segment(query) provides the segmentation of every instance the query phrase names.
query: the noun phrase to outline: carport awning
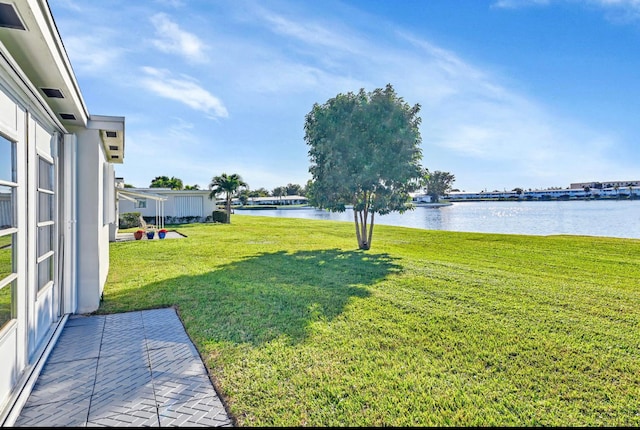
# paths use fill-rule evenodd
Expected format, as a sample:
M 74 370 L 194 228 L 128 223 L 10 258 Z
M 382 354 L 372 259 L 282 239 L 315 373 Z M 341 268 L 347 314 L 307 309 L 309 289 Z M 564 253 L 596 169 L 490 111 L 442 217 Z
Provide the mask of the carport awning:
M 155 215 L 156 221 L 155 225 L 160 228 L 164 228 L 164 203 L 168 198 L 157 194 L 148 192 L 132 191 L 125 189 L 117 188 L 117 197 L 136 203 L 140 199 L 150 199 L 155 201 Z
M 168 198 L 154 193 L 135 191 L 130 191 L 126 189 L 117 189 L 118 197 L 122 197 L 126 200 L 132 201 L 136 201 L 136 199 L 150 199 L 158 201 L 166 201 Z

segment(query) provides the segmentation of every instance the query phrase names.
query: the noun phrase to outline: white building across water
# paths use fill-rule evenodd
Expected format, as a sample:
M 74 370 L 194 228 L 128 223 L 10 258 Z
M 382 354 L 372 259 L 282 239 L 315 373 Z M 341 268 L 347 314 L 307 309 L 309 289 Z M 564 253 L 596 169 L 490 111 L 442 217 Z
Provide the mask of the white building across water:
M 123 117 L 92 115 L 85 104 L 78 83 L 46 0 L 0 0 L 0 425 L 10 425 L 28 395 L 40 368 L 70 314 L 92 312 L 98 308 L 109 267 L 109 241 L 115 237 L 116 223 L 114 164 L 123 163 L 125 121 Z

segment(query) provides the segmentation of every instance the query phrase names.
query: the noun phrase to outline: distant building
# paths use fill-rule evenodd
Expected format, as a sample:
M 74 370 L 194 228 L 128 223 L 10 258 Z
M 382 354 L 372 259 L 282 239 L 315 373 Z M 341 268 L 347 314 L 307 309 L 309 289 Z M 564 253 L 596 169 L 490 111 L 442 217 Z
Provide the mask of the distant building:
M 633 186 L 635 187 L 640 186 L 640 180 L 634 180 L 630 181 L 611 181 L 593 182 L 573 183 L 569 184 L 571 189 L 583 189 L 587 187 L 594 189 L 611 188 L 620 187 L 618 188 Z
M 283 206 L 296 205 L 304 205 L 308 204 L 308 200 L 306 197 L 297 195 L 289 195 L 285 196 L 257 197 L 249 197 L 247 200 L 247 205 L 271 205 Z
M 465 192 L 451 192 L 446 195 L 446 198 L 451 201 L 493 200 L 566 200 L 599 199 L 634 198 L 640 198 L 640 186 L 622 186 L 618 188 L 613 187 L 601 188 L 591 188 L 587 191 L 583 187 L 563 189 L 524 191 L 520 194 L 514 191 L 495 192 L 477 192 L 473 193 Z

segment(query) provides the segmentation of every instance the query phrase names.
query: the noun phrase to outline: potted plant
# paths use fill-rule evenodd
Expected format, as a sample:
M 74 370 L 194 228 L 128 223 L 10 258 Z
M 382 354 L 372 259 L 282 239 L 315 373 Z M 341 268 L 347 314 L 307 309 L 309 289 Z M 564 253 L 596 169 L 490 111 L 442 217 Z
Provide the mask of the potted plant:
M 144 230 L 140 229 L 134 232 L 134 236 L 135 240 L 140 240 L 142 237 L 144 233 Z
M 166 235 L 167 231 L 167 230 L 163 228 L 164 229 L 160 229 L 158 232 L 159 239 L 164 239 Z
M 151 229 L 149 230 L 147 230 L 146 233 L 147 239 L 151 240 L 152 239 L 154 238 L 155 234 L 155 230 Z

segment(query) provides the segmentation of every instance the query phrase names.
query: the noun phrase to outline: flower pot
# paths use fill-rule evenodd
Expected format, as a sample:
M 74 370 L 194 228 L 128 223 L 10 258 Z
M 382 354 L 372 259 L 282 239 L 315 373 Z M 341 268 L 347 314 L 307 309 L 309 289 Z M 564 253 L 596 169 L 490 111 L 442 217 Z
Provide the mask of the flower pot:
M 134 231 L 134 236 L 135 240 L 140 240 L 142 238 L 143 232 L 141 231 L 136 231 L 135 233 Z
M 155 232 L 153 231 L 148 231 L 150 232 L 146 232 L 146 234 L 147 238 L 151 240 L 152 239 L 154 238 L 155 234 Z
M 166 232 L 161 232 L 163 231 L 159 232 L 158 233 L 159 239 L 164 239 L 166 235 Z

